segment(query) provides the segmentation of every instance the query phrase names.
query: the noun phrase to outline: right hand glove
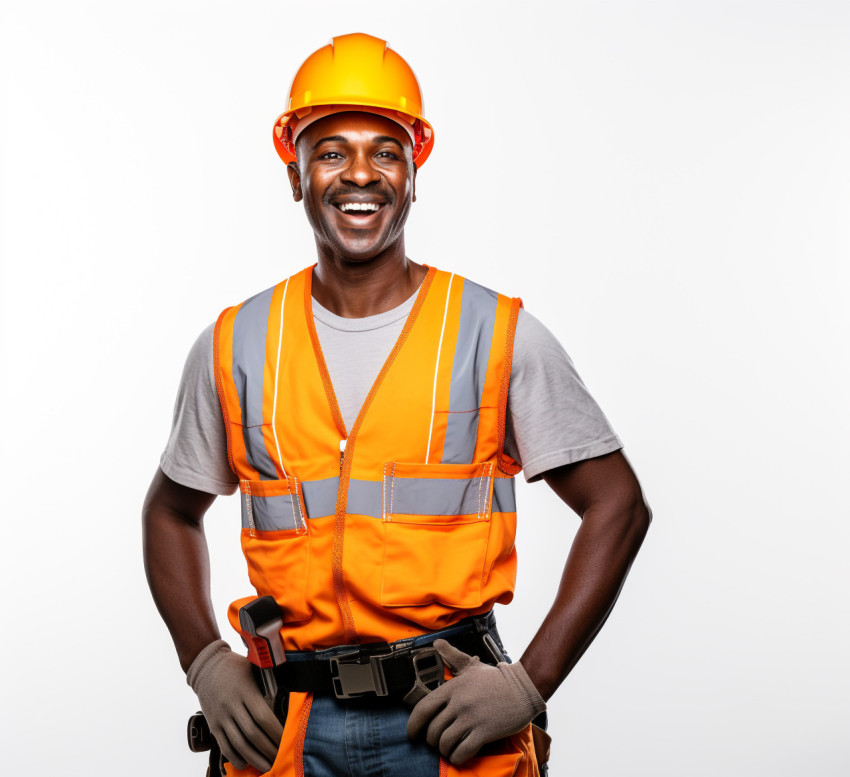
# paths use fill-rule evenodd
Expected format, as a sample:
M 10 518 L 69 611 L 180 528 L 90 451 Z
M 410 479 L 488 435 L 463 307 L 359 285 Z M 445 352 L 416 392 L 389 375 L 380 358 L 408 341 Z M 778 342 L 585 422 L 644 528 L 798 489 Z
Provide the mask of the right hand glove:
M 509 664 L 501 661 L 495 666 L 482 663 L 477 656 L 471 656 L 456 648 L 444 640 L 439 639 L 432 643 L 454 676 L 419 701 L 413 709 L 408 721 L 407 732 L 412 740 L 424 733 L 428 744 L 439 749 L 441 753 L 455 765 L 463 764 L 474 756 L 484 744 L 506 737 L 523 729 L 539 714 L 546 709 L 546 704 L 520 662 Z
M 270 709 L 258 687 L 252 672 L 251 663 L 244 657 L 232 651 L 225 640 L 217 640 L 203 649 L 194 660 L 187 673 L 187 682 L 196 693 L 210 729 L 222 752 L 236 769 L 244 769 L 249 764 L 264 773 L 269 771 L 275 759 L 283 733 L 283 726 Z

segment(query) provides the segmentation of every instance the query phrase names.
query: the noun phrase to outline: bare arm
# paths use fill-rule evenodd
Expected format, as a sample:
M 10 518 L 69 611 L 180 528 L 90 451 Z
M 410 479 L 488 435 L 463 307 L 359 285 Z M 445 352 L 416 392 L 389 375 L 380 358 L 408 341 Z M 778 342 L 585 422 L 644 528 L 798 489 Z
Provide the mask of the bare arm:
M 220 638 L 210 597 L 209 555 L 203 528 L 203 516 L 214 500 L 214 495 L 178 484 L 158 469 L 150 485 L 143 508 L 144 563 L 148 582 L 156 604 L 172 636 L 184 672 L 203 648 Z
M 558 496 L 581 517 L 582 521 L 569 553 L 555 601 L 541 626 L 521 658 L 521 662 L 542 696 L 547 700 L 571 671 L 607 619 L 650 524 L 651 514 L 633 470 L 621 452 L 616 451 L 606 455 L 554 469 L 544 474 L 543 478 Z

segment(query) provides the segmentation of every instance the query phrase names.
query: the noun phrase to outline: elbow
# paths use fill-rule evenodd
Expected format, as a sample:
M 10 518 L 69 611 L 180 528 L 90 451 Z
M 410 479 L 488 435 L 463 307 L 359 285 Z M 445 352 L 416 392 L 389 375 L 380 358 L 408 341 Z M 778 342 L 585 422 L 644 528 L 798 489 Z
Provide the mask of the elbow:
M 626 512 L 628 516 L 628 532 L 634 544 L 639 547 L 643 541 L 647 533 L 652 522 L 652 510 L 644 498 L 642 493 L 637 493 L 631 502 L 629 508 Z
M 616 499 L 610 501 L 603 505 L 597 505 L 582 514 L 583 524 L 592 525 L 599 534 L 600 539 L 605 538 L 616 545 L 627 555 L 633 558 L 641 546 L 652 521 L 652 512 L 641 492 L 639 490 L 629 493 L 621 492 Z
M 652 519 L 652 512 L 643 495 L 639 489 L 629 494 L 621 494 L 621 498 L 617 501 L 616 506 L 612 505 L 609 513 L 610 529 L 615 531 L 624 547 L 628 547 L 630 554 L 635 554 L 640 547 L 649 529 Z

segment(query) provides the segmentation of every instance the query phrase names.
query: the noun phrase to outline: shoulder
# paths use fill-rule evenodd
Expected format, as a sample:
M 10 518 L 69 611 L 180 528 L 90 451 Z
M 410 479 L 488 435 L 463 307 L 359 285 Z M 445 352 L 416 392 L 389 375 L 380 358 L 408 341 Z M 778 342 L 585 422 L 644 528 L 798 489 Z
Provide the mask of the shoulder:
M 215 326 L 215 322 L 212 322 L 201 331 L 190 350 L 190 357 L 197 357 L 202 356 L 208 359 L 208 354 L 212 354 L 212 349 Z
M 491 288 L 487 285 L 457 273 L 450 271 L 437 269 L 437 273 L 446 277 L 450 277 L 453 285 L 457 284 L 462 286 L 464 291 L 468 291 L 470 295 L 477 296 L 483 298 L 488 297 L 495 300 L 501 298 L 509 300 L 512 299 L 510 296 Z
M 446 312 L 450 317 L 459 315 L 459 335 L 464 336 L 477 329 L 489 332 L 506 330 L 512 338 L 518 311 L 522 304 L 520 298 L 513 298 L 459 274 L 445 271 L 438 271 L 435 281 L 439 278 L 438 287 L 446 291 L 438 294 L 439 301 L 443 299 L 442 294 L 445 293 Z
M 220 321 L 229 317 L 247 319 L 264 314 L 268 314 L 272 301 L 276 294 L 280 296 L 294 292 L 296 287 L 303 292 L 304 286 L 311 274 L 312 265 L 249 297 L 243 301 L 228 307 L 221 311 L 218 318 Z
M 546 361 L 555 358 L 573 367 L 572 360 L 557 337 L 535 316 L 524 309 L 520 309 L 517 321 L 514 345 L 513 365 L 515 369 L 521 370 L 527 367 L 531 362 Z
M 188 353 L 184 369 L 184 380 L 189 379 L 199 380 L 212 375 L 213 352 L 213 345 L 215 326 L 215 321 L 204 328 L 195 340 Z

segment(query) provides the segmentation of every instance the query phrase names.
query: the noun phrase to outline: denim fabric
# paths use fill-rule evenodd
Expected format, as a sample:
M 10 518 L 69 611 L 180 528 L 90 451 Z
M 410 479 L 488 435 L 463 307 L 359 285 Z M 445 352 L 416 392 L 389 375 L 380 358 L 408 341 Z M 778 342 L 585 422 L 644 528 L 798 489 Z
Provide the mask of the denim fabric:
M 330 696 L 315 696 L 312 703 L 303 750 L 304 777 L 439 777 L 439 753 L 423 742 L 412 743 L 407 736 L 406 729 L 410 708 L 402 703 L 393 704 L 383 700 L 340 700 Z

